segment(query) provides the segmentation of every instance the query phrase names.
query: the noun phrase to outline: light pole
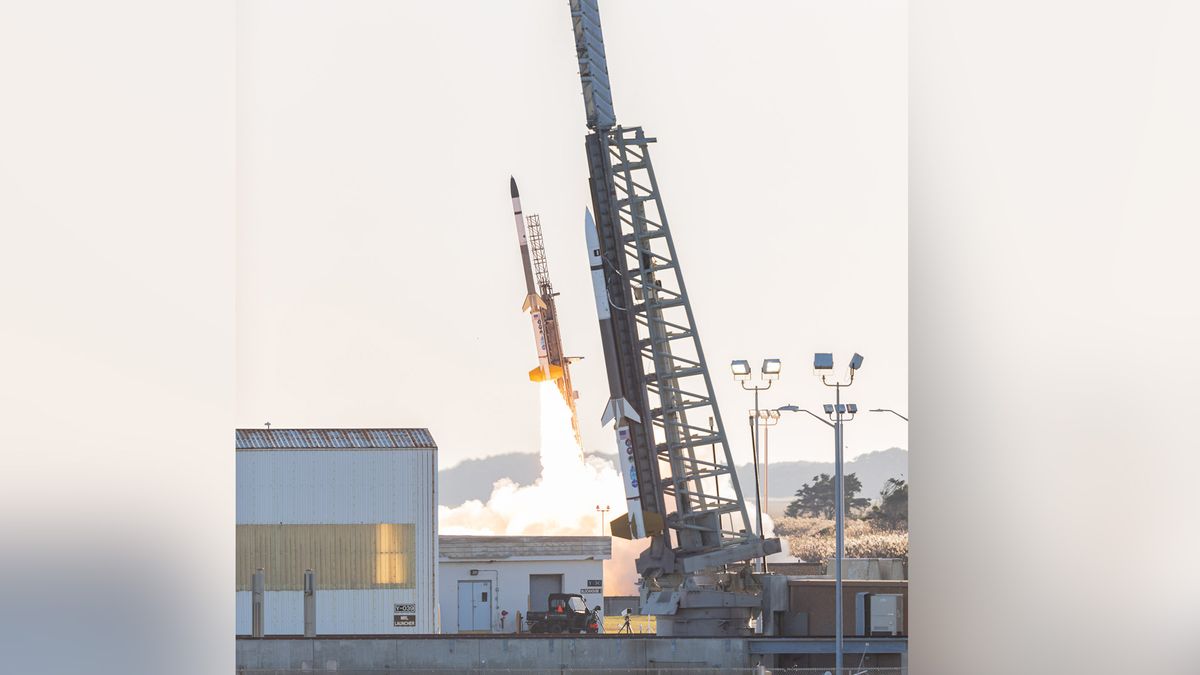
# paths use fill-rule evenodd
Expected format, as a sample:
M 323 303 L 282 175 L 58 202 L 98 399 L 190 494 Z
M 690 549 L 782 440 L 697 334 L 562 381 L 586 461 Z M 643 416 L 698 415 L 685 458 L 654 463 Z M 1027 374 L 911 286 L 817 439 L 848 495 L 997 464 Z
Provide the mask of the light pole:
M 905 416 L 894 410 L 890 409 L 880 409 L 870 409 L 869 412 L 888 412 L 893 414 L 907 422 L 910 420 Z
M 779 411 L 805 412 L 834 429 L 835 453 L 835 530 L 836 534 L 835 557 L 835 675 L 843 675 L 844 644 L 842 574 L 844 551 L 844 514 L 845 502 L 843 472 L 843 422 L 852 420 L 858 411 L 857 404 L 841 404 L 840 389 L 852 385 L 856 371 L 862 366 L 863 357 L 856 352 L 849 363 L 849 379 L 845 382 L 830 379 L 833 368 L 833 355 L 829 353 L 816 353 L 814 357 L 814 374 L 820 376 L 822 383 L 835 389 L 835 404 L 824 404 L 823 410 L 832 423 L 807 410 L 801 409 L 794 405 L 780 406 Z
M 610 510 L 610 506 L 603 506 L 597 505 L 595 508 L 599 515 L 599 532 L 600 536 L 603 536 L 604 529 L 605 515 Z
M 757 418 L 761 427 L 762 439 L 763 474 L 762 479 L 763 486 L 762 497 L 766 504 L 764 509 L 769 511 L 769 428 L 779 423 L 780 413 L 777 409 L 769 409 L 757 411 Z
M 752 385 L 746 386 L 752 376 L 752 371 L 748 360 L 735 360 L 731 362 L 731 370 L 735 380 L 740 382 L 743 389 L 754 392 L 754 414 L 751 418 L 752 446 L 755 476 L 755 485 L 757 526 L 759 538 L 763 537 L 762 509 L 759 473 L 758 438 L 759 392 L 769 389 L 774 381 L 779 379 L 781 371 L 781 361 L 776 358 L 763 359 L 761 367 L 762 380 L 766 382 L 765 386 Z M 762 556 L 760 571 L 766 573 L 766 557 Z

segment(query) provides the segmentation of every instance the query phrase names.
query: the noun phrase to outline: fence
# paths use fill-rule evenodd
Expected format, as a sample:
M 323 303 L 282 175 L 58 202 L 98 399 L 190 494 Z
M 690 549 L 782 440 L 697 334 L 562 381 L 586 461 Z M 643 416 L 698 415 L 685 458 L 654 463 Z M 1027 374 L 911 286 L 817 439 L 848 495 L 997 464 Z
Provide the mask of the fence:
M 511 669 L 499 668 L 451 669 L 361 669 L 305 670 L 291 669 L 277 670 L 237 669 L 237 675 L 319 675 L 323 673 L 335 673 L 339 675 L 381 675 L 418 672 L 439 674 L 488 675 L 712 675 L 725 672 L 731 675 L 833 675 L 833 668 L 744 668 L 740 669 L 720 668 L 662 667 L 658 668 L 592 669 L 570 668 Z M 907 675 L 905 669 L 892 667 L 863 668 L 845 667 L 842 675 Z

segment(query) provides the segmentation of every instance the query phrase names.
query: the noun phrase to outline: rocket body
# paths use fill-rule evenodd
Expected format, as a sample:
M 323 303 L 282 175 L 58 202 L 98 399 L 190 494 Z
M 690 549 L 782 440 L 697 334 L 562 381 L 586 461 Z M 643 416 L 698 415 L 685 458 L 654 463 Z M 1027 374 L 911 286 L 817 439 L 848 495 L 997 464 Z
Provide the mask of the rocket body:
M 614 430 L 626 497 L 631 538 L 635 539 L 647 536 L 640 495 L 638 478 L 633 453 L 633 444 L 629 429 L 629 421 L 641 422 L 640 417 L 623 395 L 617 364 L 615 335 L 611 319 L 611 307 L 605 278 L 604 261 L 600 251 L 599 236 L 591 211 L 585 208 L 585 232 L 589 253 L 592 280 L 601 336 L 610 396 L 602 418 L 602 425 L 614 420 Z
M 546 334 L 544 317 L 542 312 L 547 306 L 536 290 L 525 225 L 518 188 L 514 178 L 510 176 L 510 190 L 515 223 L 522 260 L 526 285 L 526 296 L 522 306 L 523 310 L 530 312 L 538 358 L 541 381 L 553 379 L 549 355 L 549 348 Z

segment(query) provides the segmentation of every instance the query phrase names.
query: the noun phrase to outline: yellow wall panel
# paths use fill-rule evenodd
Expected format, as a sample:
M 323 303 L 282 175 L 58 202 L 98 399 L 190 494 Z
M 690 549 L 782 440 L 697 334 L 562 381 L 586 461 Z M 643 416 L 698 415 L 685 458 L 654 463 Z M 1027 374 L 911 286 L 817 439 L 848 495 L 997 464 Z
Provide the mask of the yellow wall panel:
M 315 570 L 318 589 L 338 590 L 415 588 L 415 526 L 411 524 L 321 524 L 317 525 L 236 525 L 236 584 L 239 591 L 251 590 L 251 580 L 256 567 L 265 569 L 266 591 L 303 590 L 303 571 L 307 569 Z

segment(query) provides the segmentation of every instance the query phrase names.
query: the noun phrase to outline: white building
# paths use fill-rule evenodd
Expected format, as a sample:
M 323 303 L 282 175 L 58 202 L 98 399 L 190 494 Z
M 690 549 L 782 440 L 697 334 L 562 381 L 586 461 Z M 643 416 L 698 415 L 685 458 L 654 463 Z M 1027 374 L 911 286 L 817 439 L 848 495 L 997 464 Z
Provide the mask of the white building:
M 264 635 L 303 634 L 303 577 L 305 569 L 315 570 L 316 634 L 407 634 L 436 632 L 437 590 L 437 448 L 427 429 L 238 429 L 236 439 L 236 633 L 251 634 L 251 582 L 255 569 L 265 569 Z
M 611 557 L 611 538 L 595 536 L 444 536 L 439 537 L 440 567 L 441 628 L 443 633 L 478 632 L 517 632 L 517 612 L 524 616 L 528 610 L 546 611 L 548 594 L 559 592 L 582 594 L 590 608 L 603 604 L 603 561 Z

